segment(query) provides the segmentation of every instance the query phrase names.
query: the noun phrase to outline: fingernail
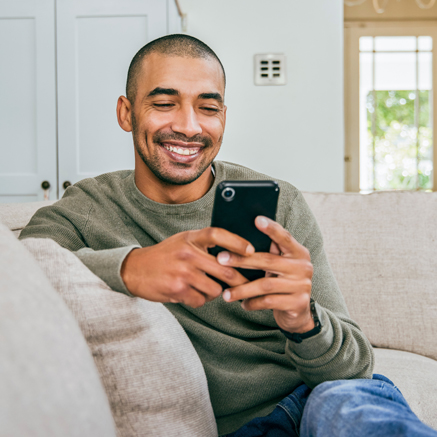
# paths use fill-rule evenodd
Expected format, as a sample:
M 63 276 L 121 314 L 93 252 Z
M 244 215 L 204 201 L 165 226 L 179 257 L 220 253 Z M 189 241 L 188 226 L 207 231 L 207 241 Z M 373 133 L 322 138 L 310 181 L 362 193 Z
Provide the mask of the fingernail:
M 227 252 L 220 252 L 217 257 L 217 258 L 220 263 L 224 263 L 228 262 L 230 258 L 230 254 Z
M 250 255 L 254 253 L 255 251 L 254 247 L 252 245 L 248 245 L 246 249 L 246 254 Z
M 263 217 L 259 217 L 258 219 L 258 223 L 260 227 L 265 228 L 268 226 L 268 221 L 267 219 Z
M 223 293 L 223 298 L 225 301 L 229 301 L 231 298 L 231 294 L 229 290 L 225 290 Z
M 241 303 L 241 307 L 245 310 L 246 310 L 246 301 L 245 300 Z

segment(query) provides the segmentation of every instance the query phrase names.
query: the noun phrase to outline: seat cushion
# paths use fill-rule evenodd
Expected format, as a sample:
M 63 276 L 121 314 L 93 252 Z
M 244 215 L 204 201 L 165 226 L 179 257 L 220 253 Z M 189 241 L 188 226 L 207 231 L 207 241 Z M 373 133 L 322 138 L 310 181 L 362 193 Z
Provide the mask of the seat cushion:
M 412 409 L 423 422 L 437 430 L 437 361 L 432 359 L 415 354 L 397 350 L 379 349 L 375 349 L 375 368 L 374 373 L 383 374 L 393 381 L 402 393 Z
M 367 195 L 346 193 L 336 194 L 306 193 L 305 198 L 316 217 L 323 233 L 327 255 L 346 301 L 352 317 L 360 326 L 374 346 L 407 351 L 437 359 L 437 306 L 437 193 L 405 192 L 380 192 Z
M 30 436 L 35 437 L 80 437 L 115 436 L 115 428 L 108 401 L 90 352 L 76 321 L 63 300 L 56 292 L 31 255 L 4 225 L 0 225 L 0 436 L 16 437 Z
M 55 288 L 62 296 L 74 314 L 89 345 L 107 393 L 117 428 L 117 436 L 144 436 L 165 437 L 178 436 L 202 437 L 217 436 L 217 430 L 208 390 L 206 378 L 201 362 L 189 339 L 173 315 L 161 304 L 127 296 L 111 290 L 108 286 L 84 266 L 75 255 L 51 240 L 30 238 L 21 241 L 35 257 Z

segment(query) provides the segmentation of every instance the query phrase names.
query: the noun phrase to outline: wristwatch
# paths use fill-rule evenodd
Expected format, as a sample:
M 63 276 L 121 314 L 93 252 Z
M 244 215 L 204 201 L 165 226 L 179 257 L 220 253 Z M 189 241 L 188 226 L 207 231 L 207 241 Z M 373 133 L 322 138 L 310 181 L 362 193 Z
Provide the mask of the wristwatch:
M 312 330 L 304 333 L 291 333 L 280 328 L 280 330 L 287 338 L 296 343 L 301 343 L 305 339 L 312 337 L 319 333 L 322 329 L 322 325 L 318 317 L 317 312 L 315 306 L 315 302 L 311 297 L 310 302 L 310 306 L 311 314 L 313 318 L 315 326 Z

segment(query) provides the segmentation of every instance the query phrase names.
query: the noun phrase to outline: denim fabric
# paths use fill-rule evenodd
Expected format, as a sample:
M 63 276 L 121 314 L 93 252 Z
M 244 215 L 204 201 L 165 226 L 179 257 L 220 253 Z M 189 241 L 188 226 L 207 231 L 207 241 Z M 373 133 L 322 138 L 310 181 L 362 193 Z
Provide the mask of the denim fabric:
M 375 374 L 372 379 L 342 380 L 322 383 L 312 391 L 304 384 L 295 389 L 292 394 L 281 401 L 270 415 L 254 419 L 235 432 L 225 437 L 285 437 L 310 436 L 379 437 L 394 436 L 437 437 L 437 432 L 421 422 L 412 411 L 401 393 L 387 377 Z
M 303 383 L 295 389 L 292 393 L 281 401 L 276 407 L 272 413 L 267 416 L 254 419 L 233 433 L 227 435 L 224 437 L 295 437 L 299 436 L 299 429 L 302 415 L 306 401 L 311 392 L 310 388 Z
M 316 436 L 361 437 L 369 436 L 376 437 L 396 436 L 437 437 L 437 431 L 423 424 L 412 411 L 401 393 L 388 378 L 381 375 L 374 375 L 372 380 L 349 380 L 326 382 L 316 387 L 308 398 L 301 422 L 301 436 Z

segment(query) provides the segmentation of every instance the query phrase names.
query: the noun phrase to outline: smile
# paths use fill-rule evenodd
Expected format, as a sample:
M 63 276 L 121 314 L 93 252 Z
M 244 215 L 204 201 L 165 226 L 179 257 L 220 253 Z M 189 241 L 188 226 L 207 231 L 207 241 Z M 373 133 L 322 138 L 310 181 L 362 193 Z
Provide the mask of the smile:
M 174 146 L 166 145 L 168 144 L 163 144 L 163 147 L 167 150 L 174 153 L 181 155 L 187 156 L 196 154 L 199 150 L 199 148 L 183 148 Z

